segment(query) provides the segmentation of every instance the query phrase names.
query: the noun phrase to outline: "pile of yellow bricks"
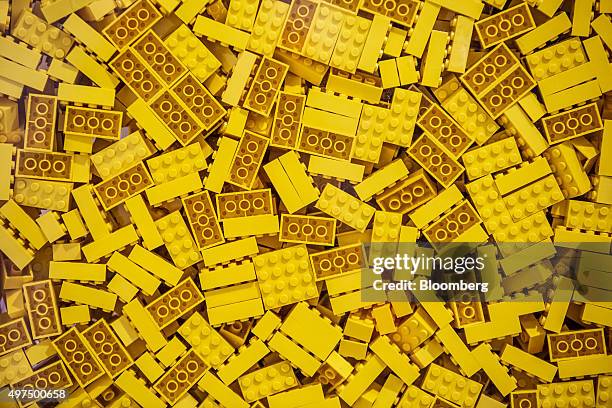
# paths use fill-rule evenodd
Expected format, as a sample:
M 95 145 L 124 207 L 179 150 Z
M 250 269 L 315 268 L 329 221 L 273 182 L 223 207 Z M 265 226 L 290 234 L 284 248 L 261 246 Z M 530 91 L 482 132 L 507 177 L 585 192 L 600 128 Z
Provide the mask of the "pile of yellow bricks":
M 486 408 L 612 408 L 612 137 L 611 0 L 16 0 L 0 0 L 0 345 L 0 407 L 122 407 L 335 408 L 339 407 Z M 371 241 L 399 246 L 419 240 L 439 246 L 464 241 L 489 261 L 476 278 L 490 282 L 488 293 L 459 302 L 414 298 L 414 294 L 379 302 L 366 300 L 361 275 Z M 574 286 L 582 273 L 593 286 Z M 422 269 L 414 281 L 430 278 Z

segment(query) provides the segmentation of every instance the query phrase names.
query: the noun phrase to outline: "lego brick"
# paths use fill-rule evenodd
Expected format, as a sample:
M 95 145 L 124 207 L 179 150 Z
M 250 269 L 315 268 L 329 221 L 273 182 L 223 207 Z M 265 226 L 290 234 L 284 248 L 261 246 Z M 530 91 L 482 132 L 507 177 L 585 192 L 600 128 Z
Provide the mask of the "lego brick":
M 316 156 L 312 155 L 310 158 L 308 166 L 308 172 L 312 174 L 317 174 L 322 176 L 354 182 L 358 182 L 362 181 L 364 172 L 364 166 L 358 164 L 346 162 L 329 158 Z
M 32 333 L 32 338 L 36 339 L 54 336 L 61 334 L 61 330 L 57 300 L 52 284 L 50 280 L 29 283 L 23 286 L 24 296 Z
M 379 102 L 382 94 L 383 89 L 378 84 L 365 83 L 338 75 L 333 72 L 328 76 L 327 90 L 350 96 L 367 101 L 367 102 L 375 104 Z
M 115 89 L 100 88 L 89 86 L 60 83 L 58 87 L 57 96 L 60 101 L 80 104 L 102 106 L 114 106 Z
M 357 101 L 349 99 L 329 93 L 324 92 L 317 88 L 312 88 L 306 98 L 306 106 L 325 111 L 335 113 L 339 115 L 355 118 L 359 118 L 363 105 L 363 104 Z
M 304 96 L 291 94 L 284 92 L 280 92 L 274 117 L 274 123 L 270 142 L 271 146 L 285 147 L 295 147 L 297 143 L 299 128 L 306 98 Z
M 162 17 L 161 13 L 151 4 L 146 0 L 139 0 L 133 4 L 126 10 L 114 21 L 103 29 L 102 32 L 117 49 L 122 50 L 139 37 Z
M 134 363 L 150 382 L 154 382 L 161 377 L 164 373 L 162 366 L 156 361 L 152 354 L 148 352 L 144 352 Z
M 418 58 L 422 57 L 424 51 L 435 23 L 440 12 L 441 7 L 433 2 L 426 2 L 421 9 L 416 20 L 414 30 L 410 35 L 409 39 L 404 49 L 406 53 L 413 55 Z
M 23 10 L 11 31 L 15 37 L 25 42 L 37 50 L 39 50 L 52 57 L 63 59 L 72 45 L 73 41 L 70 36 L 58 28 L 50 25 L 38 17 L 28 10 Z
M 465 72 L 467 63 L 468 54 L 474 26 L 474 19 L 459 14 L 451 23 L 451 26 L 453 34 L 450 46 L 450 51 L 445 64 L 446 69 L 451 72 L 461 73 Z
M 87 305 L 80 305 L 76 306 L 63 307 L 59 309 L 62 325 L 68 326 L 79 323 L 88 323 L 91 319 L 90 310 Z
M 73 262 L 59 262 L 51 261 L 49 264 L 49 278 L 53 280 L 62 279 L 60 280 L 77 281 L 105 282 L 106 274 L 106 267 L 102 264 L 92 264 Z
M 436 96 L 441 102 L 441 106 L 445 109 L 461 128 L 466 130 L 480 146 L 484 143 L 497 131 L 499 127 L 490 116 L 470 94 L 462 86 L 454 76 L 446 79 L 442 86 L 434 92 Z
M 104 319 L 100 319 L 94 324 L 82 332 L 82 336 L 88 344 L 91 349 L 98 357 L 102 366 L 111 377 L 115 377 L 128 368 L 133 362 L 132 358 L 128 353 L 110 327 Z
M 591 99 L 595 99 L 601 95 L 601 91 L 597 80 L 592 80 L 549 95 L 543 95 L 544 103 L 548 112 L 555 112 Z
M 584 106 L 543 118 L 542 121 L 544 132 L 549 142 L 553 144 L 594 132 L 603 129 L 603 124 L 598 110 L 596 104 L 592 103 Z
M 507 395 L 517 387 L 516 379 L 508 374 L 506 369 L 499 363 L 499 357 L 491 351 L 490 345 L 486 344 L 481 344 L 471 352 L 472 353 L 485 372 L 491 379 L 492 382 L 500 392 L 503 395 Z
M 202 258 L 192 237 L 183 218 L 180 213 L 177 211 L 155 221 L 155 223 L 161 235 L 165 245 L 171 255 L 172 260 L 177 267 L 183 269 L 201 260 Z
M 340 31 L 336 26 L 342 26 L 347 14 L 342 8 L 331 5 L 323 4 L 317 8 L 312 21 L 312 26 L 305 39 L 302 53 L 304 56 L 323 63 L 329 63 L 331 57 L 336 43 L 340 35 Z
M 420 77 L 421 75 L 420 84 L 422 85 L 436 88 L 441 82 L 441 75 L 444 68 L 444 59 L 446 54 L 447 34 L 446 32 L 436 30 L 432 30 L 430 36 L 426 52 L 423 58 L 423 62 L 421 66 Z
M 520 154 L 514 138 L 507 138 L 469 151 L 464 154 L 462 158 L 469 178 L 473 179 L 502 170 L 509 167 L 519 164 L 521 160 Z
M 401 355 L 399 349 L 390 343 L 388 339 L 382 336 L 370 343 L 370 349 L 405 383 L 409 385 L 416 380 L 419 374 L 419 368 L 409 363 L 407 359 Z
M 448 0 L 434 0 L 433 2 L 438 5 L 459 14 L 475 19 L 479 19 L 484 7 L 484 4 L 477 0 L 471 0 L 464 3 L 458 4 Z
M 544 116 L 546 113 L 545 109 L 542 103 L 540 103 L 534 93 L 529 93 L 524 97 L 519 100 L 519 104 L 521 107 L 533 121 L 536 121 Z
M 115 251 L 108 261 L 107 264 L 108 269 L 119 274 L 142 290 L 145 294 L 150 296 L 156 291 L 160 284 L 159 280 L 140 267 L 123 255 Z
M 584 40 L 583 45 L 589 60 L 595 65 L 595 69 L 597 73 L 597 78 L 602 92 L 608 92 L 612 87 L 612 81 L 604 74 L 609 68 L 609 63 L 606 57 L 606 52 L 602 40 L 598 35 Z
M 285 19 L 289 10 L 289 5 L 279 1 L 267 0 L 262 2 L 254 22 L 247 47 L 248 50 L 270 57 L 272 56 L 277 43 L 280 37 L 283 27 L 282 23 Z
M 365 358 L 366 362 L 340 390 L 339 397 L 349 405 L 353 405 L 359 397 L 374 381 L 378 375 L 382 372 L 386 365 L 376 355 L 370 355 Z
M 162 245 L 163 243 L 161 236 L 158 231 L 141 195 L 137 195 L 127 200 L 125 204 L 138 231 L 143 241 L 143 245 L 148 249 L 153 249 Z
M 463 341 L 452 328 L 451 326 L 446 326 L 435 333 L 436 338 L 451 355 L 459 366 L 462 372 L 469 377 L 473 376 L 480 368 L 479 364 L 476 361 Z
M 505 345 L 502 353 L 500 356 L 501 360 L 505 363 L 513 366 L 539 378 L 543 381 L 548 382 L 552 382 L 555 376 L 557 369 L 555 366 L 539 358 L 511 345 Z
M 609 17 L 605 15 L 601 15 L 591 22 L 591 26 L 594 30 L 601 38 L 601 39 L 608 47 L 608 48 L 612 47 L 612 24 Z
M 139 291 L 139 289 L 122 276 L 116 273 L 109 282 L 107 286 L 108 290 L 113 293 L 117 295 L 121 300 L 127 303 L 131 301 L 136 296 Z
M 5 386 L 17 379 L 30 376 L 33 372 L 24 352 L 19 350 L 4 356 L 4 357 L 0 359 L 0 364 L 4 369 L 4 371 L 0 377 L 0 385 Z
M 217 41 L 222 44 L 226 44 L 238 50 L 245 50 L 249 40 L 249 34 L 205 17 L 203 16 L 198 16 L 193 27 L 193 32 L 198 35 L 209 38 L 210 40 Z
M 609 206 L 595 203 L 590 203 L 574 200 L 570 200 L 567 212 L 566 225 L 567 227 L 593 231 L 612 232 L 609 223 L 608 218 Z
M 162 258 L 138 245 L 135 245 L 128 257 L 132 261 L 139 265 L 167 283 L 171 286 L 176 286 L 182 275 L 182 271 L 169 263 Z
M 215 269 L 211 269 L 203 270 L 200 274 L 200 287 L 204 290 L 212 289 L 232 285 L 243 282 L 256 280 L 255 269 L 252 262 L 246 262 L 241 264 L 231 265 L 231 264 L 226 267 L 222 267 Z
M 127 108 L 128 114 L 135 119 L 144 130 L 147 136 L 151 138 L 160 149 L 166 149 L 176 140 L 171 132 L 155 114 L 153 110 L 141 99 L 136 99 L 136 101 Z
M 351 196 L 347 193 L 337 188 L 330 184 L 327 184 L 323 192 L 316 205 L 318 209 L 359 231 L 363 232 L 374 215 L 374 208 Z
M 595 401 L 594 389 L 592 381 L 588 380 L 576 381 L 563 383 L 541 384 L 537 384 L 537 398 L 538 404 L 548 404 L 563 403 L 562 401 L 571 399 L 575 405 L 582 406 L 586 404 L 590 404 Z M 555 392 L 554 393 L 550 393 L 551 388 L 554 388 Z
M 550 164 L 554 174 L 558 181 L 564 196 L 567 198 L 572 198 L 580 195 L 590 190 L 592 186 L 586 174 L 580 165 L 577 153 L 569 143 L 567 142 L 552 147 L 544 152 L 544 156 Z
M 259 296 L 256 298 L 223 305 L 216 307 L 212 307 L 207 310 L 211 324 L 217 326 L 226 323 L 245 320 L 253 317 L 257 317 L 264 314 L 264 310 L 262 302 Z
M 206 249 L 202 251 L 202 257 L 205 265 L 210 266 L 212 265 L 226 263 L 232 260 L 239 259 L 244 257 L 253 255 L 258 253 L 257 243 L 255 237 L 249 237 L 224 244 L 211 248 Z
M 394 211 L 404 214 L 417 207 L 433 197 L 436 192 L 436 187 L 427 177 L 424 172 L 421 170 L 392 186 L 376 197 L 376 201 L 380 207 L 387 211 Z
M 358 118 L 349 117 L 308 107 L 306 107 L 302 117 L 302 122 L 303 126 L 311 127 L 317 129 L 321 129 L 336 134 L 347 136 L 353 136 L 356 134 L 358 123 Z
M 59 295 L 59 298 L 63 300 L 72 301 L 81 304 L 110 311 L 114 309 L 117 296 L 102 290 L 82 285 L 69 282 L 63 282 L 61 288 Z
M 411 147 L 408 151 L 410 155 L 414 159 L 439 182 L 445 187 L 449 187 L 453 181 L 460 176 L 464 169 L 459 163 L 455 161 L 449 153 L 435 142 L 433 137 L 423 134 Z
M 335 239 L 336 220 L 331 218 L 311 216 L 306 216 L 283 214 L 281 218 L 279 240 L 283 242 L 301 243 L 322 245 L 333 246 Z
M 402 160 L 396 160 L 381 169 L 375 172 L 363 181 L 355 186 L 355 191 L 361 200 L 369 201 L 372 196 L 382 191 L 387 187 L 395 183 L 408 175 L 408 171 Z
M 73 163 L 74 159 L 72 154 L 68 153 L 44 152 L 31 152 L 19 149 L 18 148 L 15 163 L 15 175 L 23 177 L 36 177 L 49 180 L 64 181 L 71 181 L 73 173 Z
M 104 370 L 98 361 L 94 356 L 93 352 L 87 347 L 83 335 L 73 328 L 52 342 L 62 360 L 65 362 L 68 369 L 74 377 L 78 384 L 84 387 L 91 383 L 104 374 Z
M 119 111 L 113 111 L 71 106 L 67 106 L 64 121 L 64 133 L 74 135 L 92 137 L 111 140 L 119 140 L 123 113 Z
M 0 56 L 1 56 L 11 61 L 17 62 L 24 67 L 35 70 L 38 66 L 42 57 L 41 53 L 36 50 L 28 48 L 22 44 L 14 42 L 4 36 L 0 41 Z
M 183 199 L 183 204 L 188 218 L 189 224 L 197 245 L 202 249 L 224 242 L 223 233 L 222 235 L 218 220 L 213 208 L 209 193 L 206 191 L 184 198 Z
M 280 332 L 276 332 L 268 342 L 268 346 L 271 350 L 275 351 L 290 362 L 305 374 L 310 376 L 314 375 L 317 370 L 321 366 L 321 362 L 301 348 Z
M 103 88 L 114 89 L 120 81 L 108 71 L 91 56 L 86 53 L 83 48 L 77 46 L 72 49 L 66 57 L 66 61 L 72 65 L 86 76 L 92 80 L 92 82 Z
M 0 230 L 0 236 L 3 238 L 0 241 L 0 248 L 5 255 L 19 268 L 23 268 L 33 260 L 34 252 L 30 249 L 25 247 L 8 229 L 3 226 Z
M 390 19 L 386 17 L 377 14 L 374 17 L 366 38 L 360 58 L 356 67 L 366 72 L 373 73 L 377 67 L 377 62 L 382 53 L 383 45 L 390 27 Z
M 162 348 L 167 342 L 166 338 L 163 335 L 158 327 L 156 322 L 151 314 L 143 307 L 138 299 L 134 299 L 123 307 L 123 311 L 129 319 L 134 327 L 143 339 L 147 345 L 147 348 L 154 352 Z
M 239 378 L 238 383 L 247 402 L 252 402 L 266 397 L 271 394 L 284 391 L 297 385 L 297 379 L 290 365 L 285 362 L 280 362 L 250 373 Z M 270 390 L 269 386 L 270 380 L 279 385 Z
M 192 349 L 187 352 L 181 359 L 156 382 L 153 387 L 162 397 L 171 404 L 175 404 L 182 396 L 186 394 L 189 389 L 196 384 L 199 379 L 204 375 L 208 368 L 208 366 L 196 352 Z
M 542 80 L 570 69 L 581 65 L 585 63 L 587 59 L 584 51 L 579 40 L 575 39 L 570 39 L 550 46 L 527 56 L 526 61 L 534 78 L 538 81 Z
M 268 140 L 254 133 L 245 131 L 238 145 L 232 166 L 230 167 L 227 182 L 246 189 L 251 189 L 254 182 L 268 145 Z
M 219 147 L 215 155 L 215 161 L 209 170 L 209 174 L 204 185 L 206 189 L 220 194 L 223 185 L 229 173 L 230 168 L 232 164 L 232 160 L 238 147 L 238 142 L 228 137 L 223 137 L 219 143 Z
M 231 76 L 227 79 L 226 88 L 222 94 L 222 101 L 227 104 L 234 106 L 237 106 L 242 98 L 244 90 L 251 74 L 255 66 L 257 56 L 250 52 L 244 51 L 239 56 L 233 68 Z
M 303 206 L 310 204 L 319 198 L 319 191 L 316 187 L 312 185 L 312 181 L 306 173 L 304 165 L 300 161 L 300 156 L 294 152 L 288 152 L 280 157 L 278 159 L 287 178 L 288 178 L 296 192 Z M 266 171 L 270 177 L 270 172 Z
M 368 12 L 388 17 L 394 22 L 403 26 L 407 27 L 411 27 L 419 6 L 413 2 L 408 2 L 404 4 L 398 4 L 394 3 L 386 6 L 380 4 L 375 1 L 367 0 L 362 2 L 359 6 L 360 9 L 367 10 Z
M 538 87 L 542 96 L 546 97 L 550 95 L 564 90 L 590 80 L 596 78 L 597 74 L 595 64 L 590 62 L 590 61 L 570 69 L 557 74 L 553 75 L 538 82 Z
M 47 240 L 43 232 L 33 219 L 18 205 L 12 200 L 10 200 L 0 207 L 0 215 L 8 221 L 13 227 L 17 229 L 20 234 L 27 239 L 29 243 L 33 248 L 40 249 L 45 244 Z
M 317 357 L 323 360 L 329 355 L 342 336 L 341 330 L 330 323 L 323 318 L 315 311 L 311 309 L 304 303 L 300 301 L 292 310 L 280 328 L 281 332 L 290 337 L 311 352 Z M 319 336 L 311 336 L 312 331 L 322 335 Z M 305 331 L 306 326 L 309 330 Z
M 592 329 L 590 330 L 582 330 L 570 332 L 569 331 L 556 334 L 548 334 L 548 341 L 550 357 L 549 358 L 551 362 L 554 362 L 566 359 L 578 358 L 588 356 L 605 355 L 605 338 L 602 329 Z
M 154 185 L 154 183 L 148 171 L 142 163 L 139 163 L 134 166 L 113 177 L 94 186 L 93 189 L 105 210 L 108 210 L 122 203 L 137 194 Z
M 413 84 L 417 82 L 420 74 L 417 72 L 415 60 L 413 56 L 403 56 L 395 59 L 396 68 L 398 72 L 400 84 L 405 85 Z
M 609 371 L 609 366 L 612 360 L 609 355 L 607 356 L 590 357 L 582 360 L 567 360 L 559 361 L 557 364 L 559 368 L 559 379 L 565 379 L 575 377 L 580 377 L 604 374 Z
M 275 234 L 279 232 L 279 221 L 277 216 L 273 215 L 258 215 L 254 216 L 241 218 L 233 218 L 223 221 L 223 228 L 224 236 L 228 239 L 253 235 L 257 236 Z M 246 222 L 249 227 L 244 227 Z
M 81 249 L 88 262 L 94 262 L 101 258 L 109 256 L 114 251 L 120 250 L 125 247 L 138 241 L 138 236 L 134 227 L 130 224 L 111 233 L 91 243 L 86 245 Z
M 516 6 L 512 7 L 492 16 L 478 21 L 475 25 L 475 29 L 480 41 L 485 49 L 501 42 L 517 36 L 535 28 L 535 24 L 529 8 L 527 4 L 521 4 Z M 509 20 L 509 27 L 505 26 Z
M 82 44 L 94 53 L 103 61 L 107 62 L 116 51 L 115 47 L 100 34 L 76 14 L 70 14 L 68 18 L 63 23 L 63 29 L 76 38 L 78 42 Z
M 214 368 L 220 367 L 229 357 L 233 353 L 234 349 L 216 330 L 211 327 L 206 319 L 197 311 L 183 323 L 179 329 L 179 333 L 188 343 L 192 345 L 197 353 L 203 358 L 206 363 Z
M 263 341 L 257 340 L 244 348 L 238 355 L 232 358 L 222 367 L 218 371 L 218 377 L 226 384 L 230 384 L 240 377 L 243 374 L 251 367 L 266 356 L 270 351 Z
M 163 92 L 155 99 L 150 104 L 150 108 L 166 126 L 177 140 L 183 145 L 190 143 L 203 129 L 203 125 L 199 120 L 182 102 L 174 92 L 169 90 Z
M 300 132 L 297 149 L 308 153 L 343 160 L 349 160 L 352 153 L 355 142 L 354 135 L 350 136 L 342 135 L 319 129 L 303 126 Z M 376 138 L 376 142 L 380 142 L 381 138 Z M 369 141 L 366 135 L 365 141 Z M 329 114 L 334 117 L 338 115 Z M 367 115 L 372 116 L 373 112 Z M 380 150 L 380 145 L 376 147 Z
M 26 118 L 26 125 L 24 137 L 24 148 L 29 149 L 51 150 L 54 144 L 55 136 L 57 105 L 57 98 L 43 95 L 35 95 L 31 94 L 28 100 Z
M 120 375 L 114 383 L 136 402 L 142 406 L 145 406 L 153 408 L 163 408 L 166 404 L 143 382 L 138 380 L 133 371 L 127 370 Z
M 184 196 L 194 191 L 202 190 L 203 185 L 200 177 L 196 172 L 155 186 L 147 189 L 145 192 L 148 200 L 151 205 L 155 206 L 165 202 L 167 202 L 175 198 Z
M 157 324 L 162 329 L 183 315 L 191 310 L 204 300 L 204 298 L 191 278 L 187 278 L 165 293 L 147 305 L 146 308 L 150 313 Z M 169 314 L 168 305 L 172 304 L 173 310 L 171 315 Z
M 220 381 L 213 373 L 208 371 L 198 383 L 198 386 L 222 404 L 222 406 L 229 406 L 239 408 L 248 408 L 249 404 L 244 401 L 241 397 Z
M 400 79 L 395 61 L 394 59 L 381 61 L 378 65 L 379 71 L 382 80 L 382 84 L 384 89 L 392 88 L 400 86 Z
M 59 221 L 59 215 L 54 212 L 47 212 L 36 219 L 36 223 L 39 225 L 45 236 L 50 243 L 54 242 L 65 235 L 67 231 L 66 230 Z
M 517 221 L 540 210 L 563 200 L 563 194 L 555 180 L 554 176 L 549 175 L 545 177 L 503 197 L 504 201 L 509 208 L 513 219 Z M 530 201 L 537 197 L 537 203 Z
M 526 34 L 525 34 L 516 40 L 517 45 L 522 54 L 528 54 L 558 36 L 572 28 L 572 25 L 566 13 L 560 13 Z
M 612 316 L 611 317 L 610 309 L 604 307 L 600 307 L 596 305 L 589 304 L 585 304 L 581 317 L 583 321 L 592 323 L 598 325 L 608 325 Z
M 516 132 L 518 143 L 529 158 L 540 154 L 547 148 L 547 143 L 545 139 L 529 118 L 523 109 L 517 104 L 516 104 L 505 111 L 501 118 L 501 123 L 508 128 L 510 128 L 513 133 Z
M 39 91 L 43 90 L 47 82 L 48 77 L 44 72 L 33 70 L 35 69 L 28 68 L 19 64 L 2 57 L 0 57 L 0 75 L 15 82 Z
M 90 158 L 93 165 L 99 175 L 105 180 L 126 170 L 134 165 L 140 160 L 144 159 L 152 154 L 154 150 L 145 140 L 140 132 L 136 131 L 110 145 L 96 153 L 92 154 Z
M 0 331 L 4 338 L 8 338 L 10 334 L 11 342 L 9 343 L 4 343 L 0 348 L 0 355 L 4 355 L 12 351 L 18 350 L 32 344 L 32 340 L 26 326 L 24 318 L 21 318 L 9 321 L 0 325 Z
M 221 62 L 211 52 L 185 25 L 181 25 L 163 41 L 165 45 L 175 57 L 181 61 L 193 74 L 199 81 L 204 81 L 220 68 Z

